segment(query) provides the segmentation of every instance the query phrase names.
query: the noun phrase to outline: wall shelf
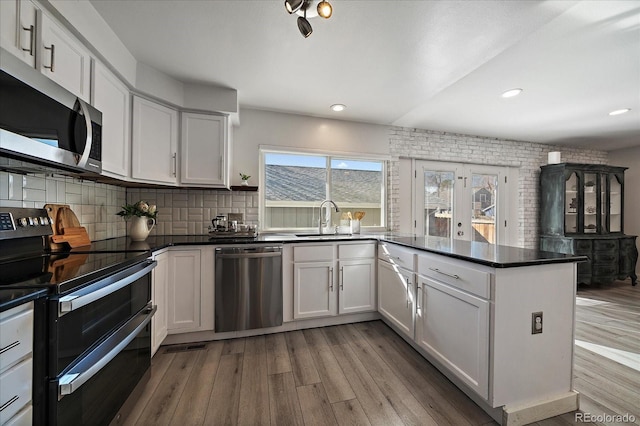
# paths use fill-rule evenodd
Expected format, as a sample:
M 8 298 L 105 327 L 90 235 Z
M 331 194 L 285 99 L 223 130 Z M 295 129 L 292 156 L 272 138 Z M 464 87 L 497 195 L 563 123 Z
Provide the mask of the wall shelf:
M 232 185 L 231 188 L 232 191 L 254 191 L 252 192 L 258 191 L 258 186 L 254 186 L 236 185 Z

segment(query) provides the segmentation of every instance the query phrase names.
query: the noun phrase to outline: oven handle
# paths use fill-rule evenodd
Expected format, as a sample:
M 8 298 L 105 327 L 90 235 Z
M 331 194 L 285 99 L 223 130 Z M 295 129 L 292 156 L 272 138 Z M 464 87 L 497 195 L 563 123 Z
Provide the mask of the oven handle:
M 59 298 L 58 316 L 60 317 L 66 314 L 102 298 L 126 286 L 147 274 L 157 265 L 157 261 L 147 260 L 146 261 L 107 277 L 68 295 Z
M 71 368 L 69 372 L 60 377 L 59 382 L 59 399 L 74 392 L 90 379 L 112 360 L 133 341 L 136 336 L 144 329 L 151 320 L 157 309 L 157 306 L 148 306 L 142 310 L 132 319 L 120 328 L 79 362 Z

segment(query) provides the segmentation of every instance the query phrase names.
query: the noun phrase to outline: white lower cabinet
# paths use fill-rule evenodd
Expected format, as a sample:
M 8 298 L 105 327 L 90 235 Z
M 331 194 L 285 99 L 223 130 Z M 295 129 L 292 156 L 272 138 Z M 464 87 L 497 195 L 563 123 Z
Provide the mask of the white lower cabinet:
M 293 315 L 294 319 L 302 319 L 372 311 L 376 311 L 375 243 L 365 243 L 350 244 L 342 243 L 330 243 L 319 245 L 301 245 L 293 247 L 293 298 L 294 304 Z
M 33 351 L 34 322 L 34 305 L 32 301 L 0 313 L 0 425 L 11 424 L 24 425 L 29 424 L 32 416 Z
M 489 353 L 489 301 L 464 292 L 430 278 L 418 275 L 418 303 L 416 307 L 416 325 L 415 342 L 436 359 L 484 399 L 488 399 Z
M 299 319 L 337 315 L 337 301 L 334 280 L 334 262 L 322 262 L 294 263 L 294 318 Z
M 213 271 L 214 259 L 214 249 L 210 246 L 205 246 L 201 248 L 178 249 L 170 248 L 168 260 L 168 269 L 167 326 L 168 334 L 174 334 L 201 331 L 208 331 L 213 330 L 214 288 L 214 275 Z
M 153 255 L 153 257 L 157 264 L 152 273 L 152 303 L 157 309 L 155 314 L 152 319 L 152 356 L 154 355 L 168 334 L 168 317 L 167 313 L 168 307 L 167 293 L 168 289 L 169 267 L 169 251 L 164 251 Z
M 378 266 L 378 311 L 400 331 L 410 338 L 414 339 L 415 321 L 415 283 L 413 272 L 379 259 Z

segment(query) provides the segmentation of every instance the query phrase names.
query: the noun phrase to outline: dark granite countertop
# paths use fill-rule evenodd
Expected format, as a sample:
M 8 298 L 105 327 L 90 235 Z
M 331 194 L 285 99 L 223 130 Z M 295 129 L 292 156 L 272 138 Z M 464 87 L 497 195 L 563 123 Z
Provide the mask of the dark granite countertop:
M 1 288 L 0 291 L 0 312 L 2 312 L 44 296 L 48 293 L 48 289 L 40 289 L 36 288 L 24 289 Z
M 147 250 L 156 251 L 173 246 L 206 245 L 238 245 L 267 243 L 276 244 L 299 243 L 315 243 L 327 241 L 347 241 L 370 240 L 383 241 L 454 258 L 498 268 L 518 267 L 543 264 L 579 262 L 587 260 L 586 256 L 580 256 L 549 252 L 533 249 L 494 245 L 483 243 L 452 240 L 438 237 L 418 237 L 410 235 L 394 233 L 373 233 L 365 234 L 298 237 L 294 234 L 261 234 L 254 240 L 237 241 L 232 239 L 210 239 L 208 235 L 169 235 L 149 236 L 145 242 L 133 242 L 126 237 L 115 238 L 92 243 L 91 250 L 108 251 L 142 251 Z
M 496 268 L 504 268 L 559 263 L 581 262 L 587 260 L 586 256 L 573 255 L 543 251 L 539 250 L 497 245 L 492 245 L 485 243 L 454 240 L 437 237 L 423 237 L 387 235 L 380 240 L 441 255 L 485 265 Z

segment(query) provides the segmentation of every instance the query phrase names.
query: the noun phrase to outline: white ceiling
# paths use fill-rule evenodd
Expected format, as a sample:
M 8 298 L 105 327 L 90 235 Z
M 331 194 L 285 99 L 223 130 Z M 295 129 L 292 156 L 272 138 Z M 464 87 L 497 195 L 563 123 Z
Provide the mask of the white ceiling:
M 93 5 L 137 59 L 181 81 L 219 85 L 237 89 L 240 107 L 252 107 L 300 114 L 511 139 L 611 150 L 640 145 L 640 1 L 587 0 L 509 1 L 434 1 L 330 0 L 335 10 L 331 19 L 311 18 L 314 33 L 306 40 L 298 32 L 295 16 L 287 14 L 281 0 L 239 1 L 235 0 L 91 0 Z M 499 94 L 516 86 L 525 90 L 519 97 L 504 100 Z M 346 103 L 347 110 L 339 114 L 328 110 L 332 103 Z M 631 113 L 609 117 L 609 111 L 631 107 Z

